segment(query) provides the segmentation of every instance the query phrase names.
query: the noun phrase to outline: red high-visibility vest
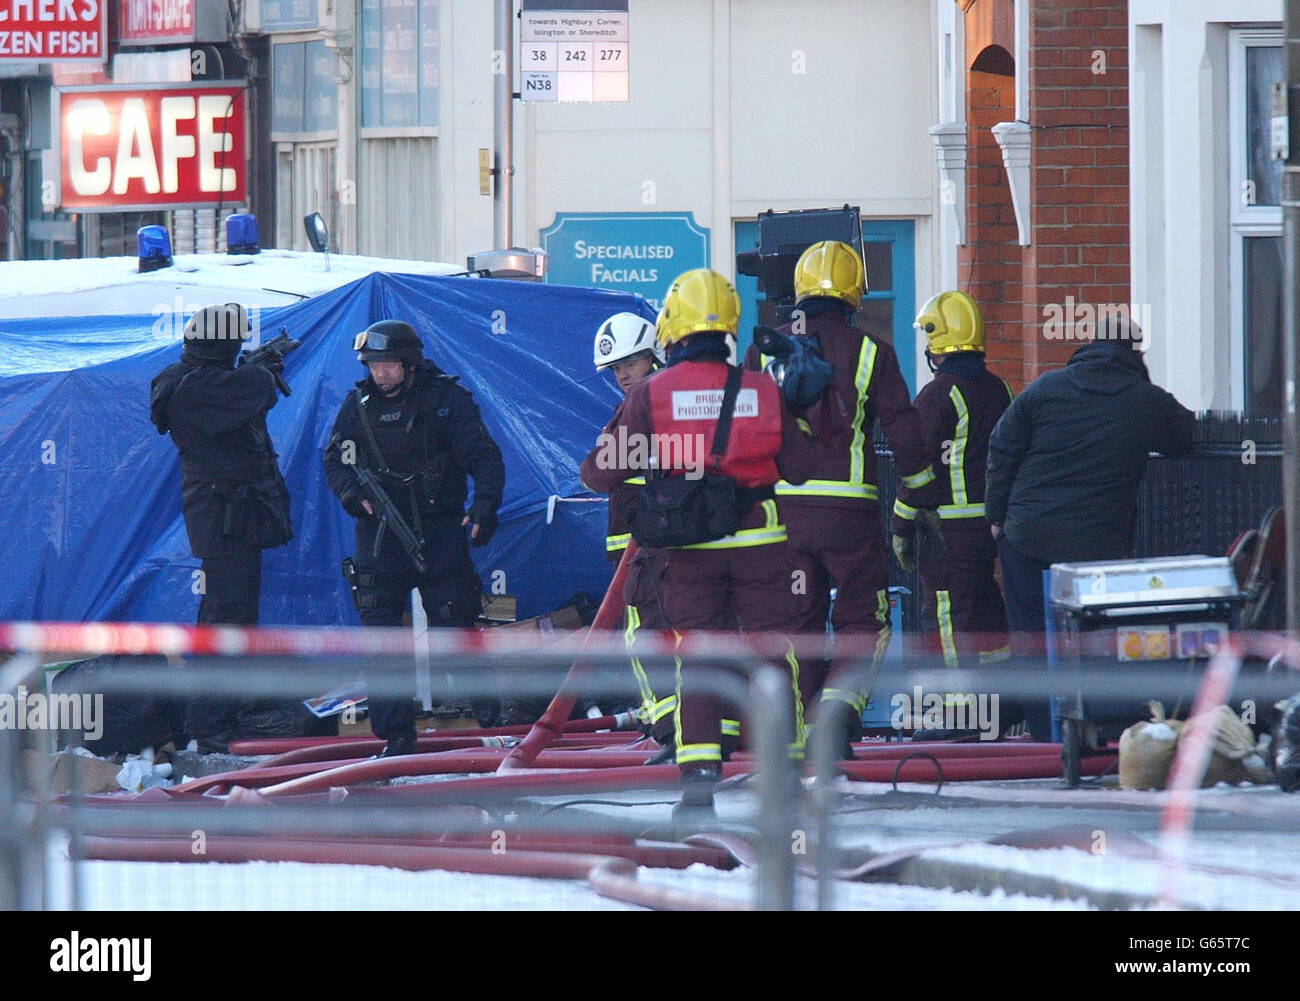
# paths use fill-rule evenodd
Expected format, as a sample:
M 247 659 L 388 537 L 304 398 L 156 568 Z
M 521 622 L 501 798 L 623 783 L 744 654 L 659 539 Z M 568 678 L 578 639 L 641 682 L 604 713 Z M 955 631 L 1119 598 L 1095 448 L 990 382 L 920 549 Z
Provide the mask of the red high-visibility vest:
M 778 386 L 766 373 L 744 372 L 737 396 L 726 452 L 717 470 L 712 470 L 710 454 L 727 376 L 727 366 L 718 361 L 681 362 L 651 376 L 648 383 L 651 406 L 651 420 L 660 468 L 669 473 L 701 468 L 730 476 L 743 488 L 771 485 L 781 478 L 774 460 L 781 446 L 781 412 Z

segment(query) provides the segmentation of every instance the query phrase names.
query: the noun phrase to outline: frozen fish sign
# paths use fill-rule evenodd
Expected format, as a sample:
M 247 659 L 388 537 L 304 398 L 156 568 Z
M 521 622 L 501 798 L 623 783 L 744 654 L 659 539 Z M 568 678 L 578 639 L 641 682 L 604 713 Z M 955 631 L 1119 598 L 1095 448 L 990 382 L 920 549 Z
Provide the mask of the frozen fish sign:
M 672 281 L 684 271 L 710 266 L 709 232 L 696 224 L 691 213 L 557 213 L 554 223 L 540 233 L 541 245 L 550 257 L 548 283 L 607 289 L 640 295 L 658 310 Z
M 106 57 L 106 0 L 0 0 L 0 61 L 7 59 L 59 62 L 70 60 L 85 60 L 104 61 Z

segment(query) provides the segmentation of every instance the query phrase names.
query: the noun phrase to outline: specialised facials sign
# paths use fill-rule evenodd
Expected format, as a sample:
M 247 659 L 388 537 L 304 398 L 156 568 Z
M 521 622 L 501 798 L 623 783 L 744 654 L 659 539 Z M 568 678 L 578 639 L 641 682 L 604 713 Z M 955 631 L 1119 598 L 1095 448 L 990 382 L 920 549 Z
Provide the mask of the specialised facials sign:
M 243 86 L 165 86 L 119 89 L 77 89 L 60 92 L 62 208 L 86 211 L 121 211 L 185 205 L 238 204 L 246 199 L 247 153 L 245 134 L 245 99 Z
M 71 60 L 86 60 L 105 61 L 107 52 L 106 0 L 0 0 L 0 59 L 52 62 Z
M 710 265 L 709 232 L 696 224 L 692 213 L 627 213 L 557 213 L 553 223 L 539 233 L 541 245 L 549 257 L 547 283 L 616 290 L 641 295 L 655 310 L 661 308 L 663 298 L 674 279 L 685 271 Z

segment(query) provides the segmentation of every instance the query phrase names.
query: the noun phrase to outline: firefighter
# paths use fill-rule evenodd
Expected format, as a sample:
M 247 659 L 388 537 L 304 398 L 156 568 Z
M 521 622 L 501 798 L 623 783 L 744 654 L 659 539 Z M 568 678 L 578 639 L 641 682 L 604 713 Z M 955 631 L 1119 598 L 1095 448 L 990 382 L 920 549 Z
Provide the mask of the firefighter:
M 642 663 L 632 650 L 639 629 L 662 630 L 668 627 L 662 611 L 658 588 L 663 566 L 662 550 L 638 548 L 628 569 L 623 591 L 625 606 L 625 636 L 638 689 L 642 721 L 664 750 L 650 760 L 654 763 L 671 760 L 675 695 L 657 698 Z M 606 319 L 598 329 L 592 349 L 596 370 L 612 369 L 619 386 L 625 394 L 640 380 L 662 367 L 664 359 L 656 337 L 655 323 L 638 314 L 623 311 Z M 628 515 L 645 478 L 633 475 L 609 491 L 609 516 L 606 550 L 608 558 L 617 565 L 631 538 Z M 603 433 L 617 427 L 623 411 L 620 404 Z M 596 461 L 599 445 L 583 463 L 583 471 Z
M 654 466 L 656 480 L 643 489 L 633 520 L 634 537 L 659 538 L 643 531 L 642 513 L 653 509 L 646 499 L 705 483 L 733 489 L 733 530 L 721 537 L 701 531 L 703 541 L 665 546 L 660 592 L 665 619 L 673 630 L 748 630 L 784 633 L 793 619 L 792 570 L 785 529 L 778 516 L 772 488 L 779 478 L 802 483 L 810 467 L 809 444 L 770 378 L 734 369 L 729 363 L 740 312 L 738 295 L 724 277 L 705 268 L 679 275 L 668 292 L 657 323 L 657 336 L 667 355 L 667 368 L 632 387 L 604 444 L 608 451 L 584 465 L 583 480 L 591 489 L 605 493 L 619 486 L 632 473 Z M 701 664 L 687 661 L 677 665 L 676 761 L 682 776 L 683 794 L 674 816 L 692 819 L 713 815 L 713 788 L 722 773 L 724 704 Z M 794 753 L 802 753 L 802 711 L 798 700 L 797 665 L 790 650 L 782 666 L 789 672 L 796 709 L 787 731 Z M 721 437 L 720 424 L 728 431 L 721 459 L 705 458 Z M 734 392 L 732 413 L 724 417 L 722 401 Z
M 430 627 L 469 627 L 481 611 L 481 585 L 469 555 L 469 545 L 485 546 L 496 529 L 505 476 L 501 451 L 486 429 L 470 393 L 423 356 L 422 344 L 415 330 L 404 321 L 387 319 L 372 324 L 356 338 L 353 347 L 368 373 L 340 406 L 323 460 L 328 485 L 346 512 L 355 519 L 356 554 L 344 565 L 363 626 L 400 626 L 411 589 L 419 590 Z M 369 698 L 372 732 L 385 740 L 384 757 L 416 751 L 414 699 L 388 696 Z M 382 531 L 374 499 L 366 494 L 355 470 L 360 467 L 372 472 L 418 540 L 423 571 L 391 531 Z M 474 497 L 466 513 L 467 476 L 474 479 Z
M 892 545 L 899 563 L 908 573 L 919 569 L 923 588 L 922 615 L 927 628 L 928 650 L 940 655 L 948 668 L 1005 660 L 1009 655 L 1006 614 L 1000 589 L 994 577 L 996 550 L 985 520 L 984 478 L 990 434 L 1014 395 L 1009 384 L 985 368 L 985 326 L 979 306 L 962 291 L 939 292 L 920 309 L 914 327 L 927 338 L 926 358 L 935 376 L 913 402 L 923 421 L 925 450 L 940 457 L 937 508 L 943 531 L 944 555 L 918 552 L 915 525 L 917 510 L 913 491 L 903 485 L 893 506 Z
M 813 438 L 825 447 L 806 483 L 781 482 L 775 486 L 797 571 L 801 571 L 798 623 L 801 632 L 824 633 L 831 610 L 830 589 L 836 589 L 832 624 L 836 635 L 856 635 L 865 638 L 873 654 L 801 664 L 800 689 L 809 708 L 819 692 L 818 723 L 829 728 L 841 758 L 852 759 L 852 742 L 861 736 L 861 716 L 890 638 L 887 551 L 878 499 L 872 429 L 878 420 L 893 451 L 896 467 L 922 518 L 933 520 L 936 501 L 934 459 L 923 443 L 922 426 L 890 343 L 852 325 L 867 284 L 861 258 L 851 246 L 835 240 L 812 244 L 798 259 L 794 276 L 795 308 L 791 323 L 778 329 L 783 335 L 814 338 L 816 352 L 834 368 L 830 384 L 802 414 Z M 746 355 L 746 367 L 762 368 L 768 361 L 752 347 Z

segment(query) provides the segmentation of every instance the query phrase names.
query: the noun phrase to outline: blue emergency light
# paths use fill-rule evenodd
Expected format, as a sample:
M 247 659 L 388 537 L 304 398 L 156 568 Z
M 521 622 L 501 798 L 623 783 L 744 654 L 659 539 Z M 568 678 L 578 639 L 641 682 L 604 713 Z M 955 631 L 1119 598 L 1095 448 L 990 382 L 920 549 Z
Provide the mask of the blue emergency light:
M 145 273 L 171 266 L 173 262 L 171 242 L 167 229 L 161 225 L 146 225 L 137 230 L 138 273 Z
M 236 213 L 228 217 L 226 224 L 227 254 L 256 254 L 261 251 L 256 216 L 246 213 Z

